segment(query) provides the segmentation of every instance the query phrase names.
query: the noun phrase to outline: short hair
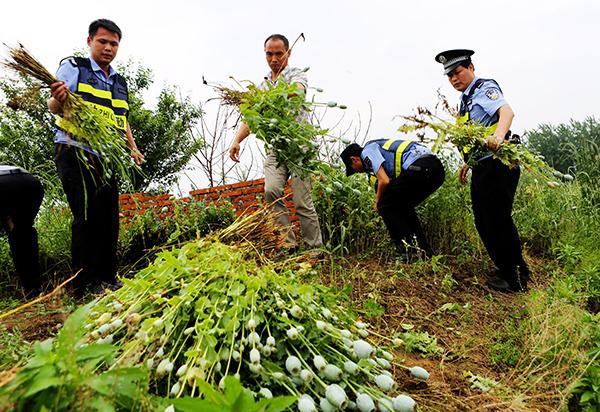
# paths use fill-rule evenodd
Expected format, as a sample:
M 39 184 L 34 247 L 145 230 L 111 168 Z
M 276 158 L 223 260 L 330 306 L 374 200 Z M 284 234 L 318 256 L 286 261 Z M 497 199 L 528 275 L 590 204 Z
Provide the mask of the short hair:
M 469 58 L 465 60 L 460 62 L 456 67 L 461 66 L 467 69 L 469 68 L 469 66 L 473 64 L 471 58 Z
M 289 41 L 284 35 L 280 34 L 273 34 L 266 38 L 266 39 L 264 43 L 264 47 L 266 47 L 267 42 L 270 40 L 281 40 L 284 44 L 285 50 L 288 50 L 289 48 Z
M 97 19 L 92 22 L 89 26 L 88 33 L 91 39 L 95 36 L 99 28 L 103 28 L 109 31 L 117 34 L 121 41 L 122 34 L 121 30 L 113 21 L 106 19 Z

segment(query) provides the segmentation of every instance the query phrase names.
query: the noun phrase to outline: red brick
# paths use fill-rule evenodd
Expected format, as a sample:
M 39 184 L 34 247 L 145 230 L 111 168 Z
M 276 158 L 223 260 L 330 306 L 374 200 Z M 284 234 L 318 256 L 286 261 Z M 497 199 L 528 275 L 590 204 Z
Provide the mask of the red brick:
M 256 200 L 256 196 L 250 195 L 247 195 L 243 196 L 239 196 L 235 198 L 235 201 L 236 203 L 241 202 L 251 202 L 256 203 L 257 199 Z
M 189 193 L 190 196 L 195 196 L 209 193 L 209 192 L 211 188 L 205 188 L 203 189 L 199 189 L 191 191 Z
M 259 178 L 261 179 L 258 179 L 251 181 L 251 185 L 256 186 L 263 185 L 264 187 L 264 178 Z
M 264 191 L 264 186 L 255 186 L 241 190 L 242 194 L 259 193 Z

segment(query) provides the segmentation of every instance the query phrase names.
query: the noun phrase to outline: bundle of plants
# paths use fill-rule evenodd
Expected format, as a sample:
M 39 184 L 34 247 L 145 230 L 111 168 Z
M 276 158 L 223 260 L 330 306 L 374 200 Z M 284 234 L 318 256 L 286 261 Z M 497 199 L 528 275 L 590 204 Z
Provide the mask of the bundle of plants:
M 111 177 L 114 172 L 127 183 L 131 183 L 136 173 L 141 173 L 141 169 L 136 165 L 129 153 L 124 133 L 106 119 L 100 111 L 89 105 L 78 95 L 69 91 L 66 100 L 63 105 L 63 116 L 70 124 L 72 128 L 69 132 L 76 141 L 89 147 L 97 154 L 102 165 L 101 169 L 103 172 L 102 179 Z M 1 63 L 6 67 L 15 71 L 20 74 L 37 79 L 43 87 L 48 87 L 59 80 L 50 72 L 21 45 L 8 49 L 9 58 Z M 86 151 L 79 149 L 78 154 L 84 165 L 89 168 L 93 168 Z
M 92 304 L 84 329 L 85 333 L 77 345 L 86 348 L 109 344 L 117 348 L 116 355 L 99 366 L 101 370 L 143 369 L 148 371 L 150 393 L 167 398 L 176 411 L 194 399 L 207 399 L 212 391 L 226 390 L 227 381 L 232 375 L 258 399 L 285 396 L 296 397 L 298 411 L 357 409 L 361 411 L 383 410 L 409 411 L 414 409 L 415 401 L 407 395 L 397 393 L 392 370 L 403 367 L 391 353 L 368 341 L 372 331 L 344 308 L 337 305 L 338 295 L 328 288 L 301 282 L 296 271 L 278 264 L 278 270 L 260 255 L 261 245 L 250 249 L 246 240 L 234 246 L 220 242 L 237 233 L 240 239 L 247 239 L 257 219 L 247 219 L 222 236 L 198 240 L 159 254 L 155 262 L 131 279 L 123 279 L 124 286 Z M 409 372 L 419 379 L 428 379 L 428 373 L 422 368 L 412 367 Z
M 449 115 L 450 120 L 445 119 L 426 108 L 418 107 L 412 116 L 399 116 L 407 122 L 398 129 L 403 133 L 418 131 L 423 138 L 427 129 L 434 132 L 436 136 L 433 140 L 433 151 L 438 152 L 444 144 L 451 144 L 457 148 L 469 166 L 474 166 L 480 158 L 491 153 L 503 163 L 510 167 L 520 165 L 529 170 L 538 170 L 547 173 L 550 169 L 540 156 L 530 151 L 523 145 L 506 142 L 493 152 L 486 146 L 486 139 L 494 133 L 494 126 L 487 127 L 476 122 L 463 122 L 457 121 L 459 117 L 457 111 L 451 108 L 443 96 L 440 96 L 440 103 L 445 113 Z
M 224 104 L 238 106 L 242 116 L 242 120 L 257 137 L 265 143 L 265 148 L 268 153 L 274 153 L 279 164 L 286 164 L 291 172 L 303 177 L 318 170 L 320 163 L 317 157 L 318 149 L 315 139 L 319 136 L 325 136 L 329 131 L 312 124 L 309 120 L 309 112 L 314 107 L 323 106 L 345 108 L 335 102 L 321 103 L 306 100 L 306 92 L 294 84 L 287 84 L 282 78 L 274 85 L 268 83 L 263 89 L 252 83 L 243 91 L 236 90 L 221 86 L 215 88 Z

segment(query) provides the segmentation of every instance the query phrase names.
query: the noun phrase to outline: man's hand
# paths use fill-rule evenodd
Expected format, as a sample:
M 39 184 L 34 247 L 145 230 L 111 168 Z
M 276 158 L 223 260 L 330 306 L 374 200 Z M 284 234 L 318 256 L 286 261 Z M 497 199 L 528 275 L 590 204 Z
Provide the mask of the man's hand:
M 489 135 L 486 140 L 486 144 L 488 148 L 494 151 L 498 150 L 498 149 L 503 142 L 504 140 L 504 136 Z
M 240 144 L 239 142 L 235 141 L 232 144 L 229 152 L 230 156 L 231 159 L 236 162 L 239 162 Z
M 136 165 L 140 166 L 144 163 L 146 162 L 145 157 L 137 148 L 133 148 L 135 149 L 131 149 L 131 155 Z
M 458 176 L 459 180 L 460 183 L 464 185 L 465 184 L 467 183 L 467 178 L 469 169 L 470 169 L 468 165 L 467 164 L 463 164 L 463 165 L 459 170 Z
M 62 104 L 66 101 L 68 94 L 69 89 L 68 88 L 66 84 L 62 81 L 58 81 L 56 82 L 51 84 L 51 96 L 55 99 Z
M 374 211 L 378 213 L 378 200 L 376 199 L 374 203 Z
M 51 96 L 48 100 L 47 104 L 49 109 L 51 113 L 58 115 L 63 115 L 63 104 L 67 99 L 69 90 L 66 84 L 62 81 L 58 81 L 51 84 Z

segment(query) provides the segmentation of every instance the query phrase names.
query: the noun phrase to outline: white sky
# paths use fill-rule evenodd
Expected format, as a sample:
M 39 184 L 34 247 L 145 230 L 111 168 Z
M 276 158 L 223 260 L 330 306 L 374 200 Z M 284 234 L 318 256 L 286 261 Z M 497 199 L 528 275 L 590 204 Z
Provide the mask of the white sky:
M 155 86 L 149 96 L 149 106 L 163 83 L 174 84 L 198 102 L 215 96 L 210 88 L 202 85 L 201 75 L 212 81 L 227 81 L 228 76 L 259 82 L 268 70 L 262 48 L 265 37 L 272 33 L 283 33 L 292 41 L 303 31 L 307 42 L 297 45 L 290 59 L 290 64 L 301 67 L 310 66 L 309 84 L 326 90 L 319 97 L 324 101 L 335 100 L 348 105 L 347 118 L 368 115 L 369 101 L 373 108 L 373 122 L 369 138 L 395 137 L 400 123 L 393 115 L 408 114 L 418 105 L 434 106 L 438 87 L 456 104 L 459 97 L 442 74 L 442 67 L 432 59 L 440 51 L 451 48 L 469 48 L 477 51 L 473 57 L 477 75 L 497 79 L 516 114 L 512 130 L 518 133 L 542 123 L 557 123 L 598 114 L 600 47 L 600 2 L 591 0 L 505 1 L 453 1 L 309 0 L 290 2 L 225 0 L 217 1 L 102 1 L 3 1 L 0 19 L 0 40 L 9 44 L 22 43 L 51 70 L 55 70 L 60 59 L 85 46 L 88 24 L 100 16 L 114 20 L 124 32 L 117 61 L 135 58 L 154 71 Z

